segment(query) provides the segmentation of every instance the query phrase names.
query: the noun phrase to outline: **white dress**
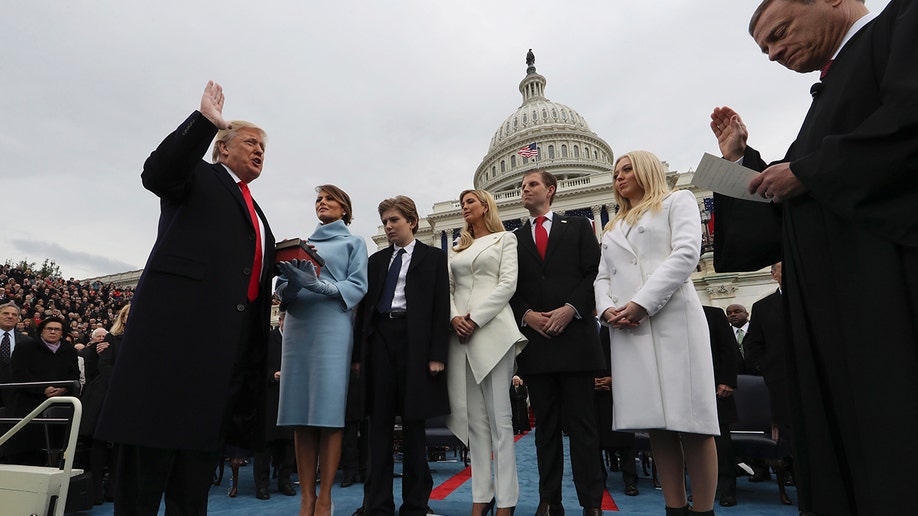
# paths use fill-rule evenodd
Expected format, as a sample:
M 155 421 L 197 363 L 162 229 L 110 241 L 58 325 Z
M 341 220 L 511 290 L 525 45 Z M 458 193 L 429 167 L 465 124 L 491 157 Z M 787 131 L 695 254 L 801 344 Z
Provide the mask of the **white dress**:
M 708 328 L 699 299 L 690 277 L 697 265 L 700 254 L 701 224 L 696 199 L 690 191 L 676 191 L 664 199 L 662 211 L 645 213 L 634 226 L 620 222 L 602 237 L 602 256 L 594 285 L 597 313 L 601 314 L 609 307 L 622 307 L 632 300 L 646 309 L 649 316 L 634 329 L 610 329 L 613 396 L 613 429 L 618 430 L 660 429 L 719 436 L 713 369 Z

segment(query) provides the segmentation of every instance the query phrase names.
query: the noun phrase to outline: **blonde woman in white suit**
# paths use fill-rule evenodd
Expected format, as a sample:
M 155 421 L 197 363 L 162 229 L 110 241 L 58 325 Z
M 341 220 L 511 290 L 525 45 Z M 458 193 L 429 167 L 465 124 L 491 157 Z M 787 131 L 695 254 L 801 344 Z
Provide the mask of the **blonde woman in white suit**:
M 597 310 L 603 324 L 611 326 L 612 389 L 614 394 L 613 425 L 614 430 L 648 430 L 663 489 L 667 516 L 688 514 L 683 471 L 687 468 L 692 487 L 694 510 L 691 514 L 712 514 L 717 474 L 716 451 L 713 436 L 719 434 L 712 361 L 707 323 L 697 294 L 690 278 L 697 265 L 700 253 L 701 225 L 697 201 L 690 191 L 670 191 L 666 182 L 663 167 L 658 158 L 649 152 L 634 151 L 617 158 L 614 171 L 615 194 L 620 210 L 607 226 L 602 239 L 602 256 L 594 286 Z
M 519 489 L 516 465 L 509 390 L 516 356 L 526 343 L 515 321 L 509 302 L 517 287 L 517 242 L 514 234 L 504 231 L 493 197 L 484 190 L 466 190 L 459 196 L 465 225 L 450 261 L 451 320 L 454 331 L 450 341 L 448 362 L 450 366 L 447 381 L 451 410 L 447 423 L 450 430 L 470 448 L 473 502 L 472 515 L 477 516 L 491 511 L 496 504 L 498 516 L 510 515 L 517 504 Z

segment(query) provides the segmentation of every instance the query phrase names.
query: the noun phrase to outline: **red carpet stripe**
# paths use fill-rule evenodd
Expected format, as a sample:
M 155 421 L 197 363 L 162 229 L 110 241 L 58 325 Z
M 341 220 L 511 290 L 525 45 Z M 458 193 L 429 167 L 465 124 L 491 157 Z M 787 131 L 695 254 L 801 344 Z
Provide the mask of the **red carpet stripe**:
M 443 500 L 449 496 L 452 492 L 468 480 L 471 476 L 471 467 L 466 467 L 461 471 L 434 488 L 431 493 L 430 499 L 435 500 Z M 518 441 L 526 435 L 514 435 L 514 442 Z M 614 502 L 609 499 L 613 507 L 615 507 Z M 603 507 L 605 507 L 605 498 Z M 605 496 L 609 496 L 607 492 Z
M 433 489 L 430 495 L 430 499 L 435 500 L 443 500 L 471 477 L 471 467 L 466 467 L 458 473 Z
M 619 509 L 615 503 L 607 489 L 604 489 L 603 492 L 602 504 L 601 509 L 604 511 L 619 511 Z

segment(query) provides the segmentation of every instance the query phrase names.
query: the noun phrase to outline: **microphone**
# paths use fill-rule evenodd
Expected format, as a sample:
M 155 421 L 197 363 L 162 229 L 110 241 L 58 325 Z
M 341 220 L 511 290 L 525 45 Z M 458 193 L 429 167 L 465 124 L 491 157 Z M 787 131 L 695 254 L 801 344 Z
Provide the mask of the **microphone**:
M 810 91 L 812 97 L 814 98 L 820 93 L 823 88 L 823 84 L 820 80 L 820 82 L 815 83 L 811 86 Z

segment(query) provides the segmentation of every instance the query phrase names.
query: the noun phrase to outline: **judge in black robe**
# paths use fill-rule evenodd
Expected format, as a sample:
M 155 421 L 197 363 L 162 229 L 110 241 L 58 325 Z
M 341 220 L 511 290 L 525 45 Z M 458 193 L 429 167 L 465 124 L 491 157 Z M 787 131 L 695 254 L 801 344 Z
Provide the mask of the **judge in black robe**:
M 918 4 L 892 0 L 881 14 L 858 29 L 842 47 L 843 37 L 867 9 L 855 0 L 807 4 L 776 0 L 752 23 L 750 32 L 769 57 L 800 73 L 819 69 L 840 48 L 823 80 L 814 87 L 814 99 L 800 132 L 781 163 L 767 169 L 749 184 L 759 194 L 782 202 L 768 205 L 715 196 L 715 268 L 719 271 L 755 270 L 784 259 L 784 310 L 791 338 L 786 359 L 792 397 L 790 407 L 798 464 L 798 489 L 801 511 L 816 514 L 913 514 L 908 494 L 914 485 L 913 467 L 918 461 L 913 435 L 918 424 L 918 208 Z M 738 141 L 743 165 L 760 171 L 767 167 L 756 151 L 745 146 L 746 128 L 730 108 L 716 108 L 711 123 L 723 151 Z M 798 51 L 813 54 L 823 51 L 822 63 L 809 67 L 781 45 L 804 34 L 831 35 L 836 43 L 826 48 L 810 47 Z M 792 14 L 776 20 L 781 11 Z

